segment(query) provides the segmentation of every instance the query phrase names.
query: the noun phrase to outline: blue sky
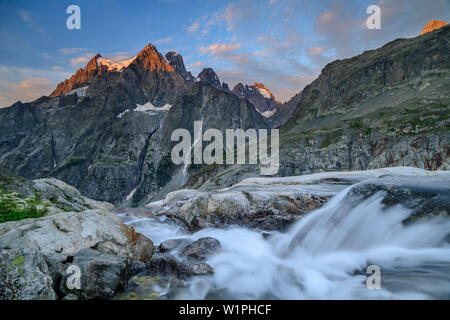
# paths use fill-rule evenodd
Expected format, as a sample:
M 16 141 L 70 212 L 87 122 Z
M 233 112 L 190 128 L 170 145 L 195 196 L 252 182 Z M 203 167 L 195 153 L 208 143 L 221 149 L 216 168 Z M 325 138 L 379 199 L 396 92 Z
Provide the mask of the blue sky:
M 262 82 L 273 92 L 278 100 L 286 101 L 315 79 L 325 65 L 334 60 L 353 56 L 369 49 L 374 49 L 398 37 L 413 37 L 419 34 L 424 25 L 432 19 L 450 20 L 450 0 L 259 0 L 222 1 L 216 0 L 70 0 L 37 1 L 21 0 L 0 0 L 0 106 L 6 106 L 18 101 L 30 101 L 42 95 L 48 95 L 58 83 L 68 77 L 85 64 L 97 52 L 106 57 L 120 60 L 133 57 L 148 43 L 153 43 L 162 54 L 172 49 L 182 54 L 187 68 L 196 75 L 205 67 L 211 67 L 218 73 L 221 80 L 227 82 L 232 87 L 239 82 L 247 84 Z M 71 3 L 81 7 L 81 30 L 68 30 L 66 26 L 66 9 Z M 365 22 L 368 17 L 366 10 L 371 3 L 381 7 L 381 30 L 368 30 Z

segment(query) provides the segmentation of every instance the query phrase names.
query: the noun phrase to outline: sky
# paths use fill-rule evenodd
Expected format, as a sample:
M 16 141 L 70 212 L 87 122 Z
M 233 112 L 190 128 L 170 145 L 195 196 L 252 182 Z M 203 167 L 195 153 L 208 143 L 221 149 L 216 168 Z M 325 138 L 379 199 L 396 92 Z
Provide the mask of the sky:
M 450 0 L 241 0 L 237 1 L 215 0 L 56 0 L 50 1 L 0 0 L 0 107 L 8 106 L 17 101 L 27 102 L 51 93 L 58 83 L 71 76 L 78 68 L 83 67 L 97 53 L 114 60 L 124 60 L 133 57 L 150 42 L 163 54 L 171 50 L 181 53 L 185 61 L 186 68 L 196 75 L 205 67 L 212 67 L 231 88 L 238 83 L 249 84 L 261 82 L 272 91 L 277 100 L 284 102 L 288 100 L 316 78 L 326 64 L 335 60 L 351 57 L 370 49 L 375 49 L 397 38 L 408 38 L 418 36 L 422 28 L 433 18 L 450 22 Z M 81 30 L 69 30 L 66 25 L 68 5 L 78 5 L 81 10 Z M 366 22 L 368 17 L 367 8 L 371 5 L 378 5 L 381 10 L 381 29 L 367 29 Z

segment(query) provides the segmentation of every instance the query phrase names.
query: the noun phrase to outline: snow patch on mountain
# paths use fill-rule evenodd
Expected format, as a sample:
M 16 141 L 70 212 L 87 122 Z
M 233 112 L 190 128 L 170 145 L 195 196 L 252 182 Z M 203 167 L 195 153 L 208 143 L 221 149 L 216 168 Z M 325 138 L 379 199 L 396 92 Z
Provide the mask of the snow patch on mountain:
M 69 95 L 76 93 L 77 95 L 77 97 L 86 97 L 87 93 L 87 88 L 88 90 L 89 86 L 85 86 L 83 87 L 79 87 L 81 88 L 74 89 L 65 94 L 66 96 Z
M 130 111 L 130 109 L 126 109 L 126 110 L 118 115 L 117 116 L 118 119 L 122 118 L 126 113 Z
M 148 102 L 142 105 L 138 104 L 135 104 L 138 106 L 133 110 L 138 112 L 157 111 L 169 111 L 173 105 L 167 104 L 162 107 L 158 107 L 154 106 L 151 102 Z
M 97 59 L 97 65 L 103 65 L 107 67 L 109 71 L 119 71 L 127 67 L 135 58 L 135 57 L 131 59 L 120 61 L 115 61 L 111 59 L 101 57 Z
M 278 109 L 271 109 L 273 110 L 268 110 L 264 112 L 260 113 L 263 117 L 268 118 L 274 115 L 277 110 Z M 259 112 L 258 109 L 257 111 Z
M 266 89 L 261 88 L 257 88 L 259 92 L 263 97 L 267 99 L 271 99 L 271 95 L 269 91 Z

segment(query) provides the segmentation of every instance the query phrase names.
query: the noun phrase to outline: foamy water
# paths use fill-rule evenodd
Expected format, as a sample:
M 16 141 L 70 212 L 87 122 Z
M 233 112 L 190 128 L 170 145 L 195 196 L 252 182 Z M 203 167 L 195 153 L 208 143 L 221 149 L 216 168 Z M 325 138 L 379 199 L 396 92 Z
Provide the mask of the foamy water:
M 246 299 L 450 299 L 450 247 L 447 239 L 450 232 L 449 218 L 439 217 L 404 226 L 402 221 L 411 214 L 410 210 L 397 206 L 385 209 L 381 202 L 383 194 L 379 193 L 366 200 L 346 198 L 349 188 L 337 195 L 323 207 L 305 216 L 284 233 L 276 232 L 265 238 L 261 232 L 241 227 L 230 227 L 226 229 L 206 229 L 193 234 L 187 234 L 177 227 L 157 222 L 151 219 L 139 219 L 130 222 L 138 231 L 146 235 L 157 244 L 167 239 L 186 238 L 193 240 L 206 236 L 218 238 L 224 249 L 209 258 L 206 262 L 214 268 L 214 275 L 194 278 L 188 281 L 189 288 L 182 297 L 188 299 L 203 299 L 207 297 Z M 366 270 L 369 265 L 378 265 L 381 269 L 381 289 L 368 289 L 366 282 L 368 276 Z

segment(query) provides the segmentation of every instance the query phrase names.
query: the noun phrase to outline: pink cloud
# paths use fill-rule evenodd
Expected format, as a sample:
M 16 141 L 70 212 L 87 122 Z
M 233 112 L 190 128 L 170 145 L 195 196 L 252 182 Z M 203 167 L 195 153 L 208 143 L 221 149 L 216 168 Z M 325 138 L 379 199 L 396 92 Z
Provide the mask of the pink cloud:
M 195 22 L 188 27 L 187 28 L 186 30 L 188 34 L 193 34 L 197 32 L 199 30 L 200 26 L 200 23 L 197 19 Z
M 0 90 L 0 106 L 4 107 L 12 104 L 18 101 L 27 102 L 32 101 L 36 99 L 45 94 L 49 94 L 54 88 L 54 86 L 51 81 L 46 78 L 37 78 L 28 78 L 17 84 L 11 83 L 5 84 L 4 89 Z
M 217 43 L 215 43 L 207 47 L 200 47 L 199 49 L 202 54 L 206 54 L 207 53 L 210 55 L 215 55 L 222 56 L 226 54 L 230 53 L 241 48 L 241 44 L 239 43 L 232 43 L 228 44 L 222 43 L 223 44 Z
M 323 53 L 324 49 L 325 48 L 319 47 L 312 47 L 308 49 L 308 53 L 312 56 L 315 56 L 320 54 Z

